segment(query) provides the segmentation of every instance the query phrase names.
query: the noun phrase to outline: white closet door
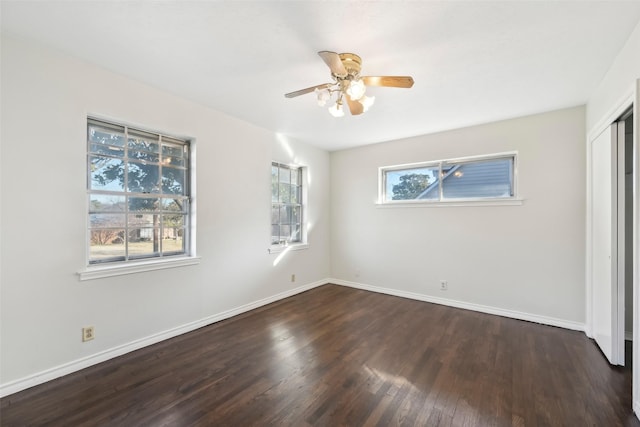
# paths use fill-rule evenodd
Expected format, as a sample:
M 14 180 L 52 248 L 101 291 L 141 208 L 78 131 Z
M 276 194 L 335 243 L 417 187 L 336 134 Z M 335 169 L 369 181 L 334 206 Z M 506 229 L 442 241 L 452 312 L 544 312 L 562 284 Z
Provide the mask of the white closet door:
M 624 363 L 624 352 L 620 355 L 619 345 L 621 340 L 619 336 L 618 307 L 617 261 L 617 182 L 616 175 L 617 153 L 617 124 L 614 124 L 591 142 L 591 216 L 592 220 L 591 271 L 593 315 L 593 331 L 595 340 L 611 364 L 619 364 L 621 356 Z

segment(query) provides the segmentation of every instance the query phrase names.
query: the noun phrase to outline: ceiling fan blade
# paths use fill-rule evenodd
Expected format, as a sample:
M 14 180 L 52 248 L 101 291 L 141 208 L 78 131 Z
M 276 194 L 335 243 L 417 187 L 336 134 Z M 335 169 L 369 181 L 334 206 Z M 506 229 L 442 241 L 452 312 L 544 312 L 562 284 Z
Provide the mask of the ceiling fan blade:
M 350 96 L 345 94 L 344 98 L 347 102 L 350 111 L 352 115 L 358 115 L 363 113 L 364 111 L 364 107 L 362 103 L 360 102 L 351 100 Z
M 328 88 L 333 85 L 330 83 L 324 83 L 326 84 L 322 84 L 303 89 L 289 93 L 285 94 L 286 99 L 287 98 L 291 98 L 295 97 L 312 92 L 316 89 L 324 89 Z
M 334 52 L 328 51 L 321 51 L 317 53 L 320 54 L 319 55 L 331 70 L 332 74 L 343 77 L 347 75 L 347 72 L 340 58 L 339 54 Z
M 371 86 L 395 87 L 400 88 L 411 88 L 415 82 L 411 76 L 363 76 L 361 78 L 366 86 Z

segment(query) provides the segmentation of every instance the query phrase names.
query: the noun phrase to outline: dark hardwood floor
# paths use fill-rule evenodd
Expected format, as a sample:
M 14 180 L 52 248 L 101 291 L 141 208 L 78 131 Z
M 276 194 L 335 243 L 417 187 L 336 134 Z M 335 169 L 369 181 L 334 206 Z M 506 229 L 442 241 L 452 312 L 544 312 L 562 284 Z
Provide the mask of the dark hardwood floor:
M 394 426 L 640 426 L 631 410 L 631 368 L 611 368 L 595 345 L 583 333 L 332 285 L 327 285 L 126 355 L 1 399 L 1 426 L 51 425 L 55 426 Z

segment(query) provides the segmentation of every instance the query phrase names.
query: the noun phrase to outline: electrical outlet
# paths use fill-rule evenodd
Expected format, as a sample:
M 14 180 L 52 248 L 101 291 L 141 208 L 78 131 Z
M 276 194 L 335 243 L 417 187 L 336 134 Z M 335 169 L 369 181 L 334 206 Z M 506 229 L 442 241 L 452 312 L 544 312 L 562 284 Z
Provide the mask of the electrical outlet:
M 89 326 L 87 327 L 83 327 L 82 330 L 82 341 L 84 342 L 89 341 L 94 339 L 95 335 L 95 331 L 93 326 Z
M 448 282 L 445 280 L 441 280 L 440 283 L 440 290 L 445 291 L 448 289 Z
M 295 282 L 296 281 L 296 277 L 295 274 L 292 274 L 291 277 L 291 282 Z

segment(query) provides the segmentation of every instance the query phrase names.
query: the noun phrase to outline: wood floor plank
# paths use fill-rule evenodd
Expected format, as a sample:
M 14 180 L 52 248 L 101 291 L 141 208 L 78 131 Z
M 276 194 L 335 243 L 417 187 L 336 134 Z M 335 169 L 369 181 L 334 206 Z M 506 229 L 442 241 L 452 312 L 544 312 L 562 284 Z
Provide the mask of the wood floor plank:
M 0 400 L 0 423 L 3 427 L 32 425 L 37 426 L 352 426 L 640 426 L 631 409 L 631 368 L 610 367 L 594 343 L 583 333 L 333 285 L 326 285 L 255 310 L 145 348 Z

